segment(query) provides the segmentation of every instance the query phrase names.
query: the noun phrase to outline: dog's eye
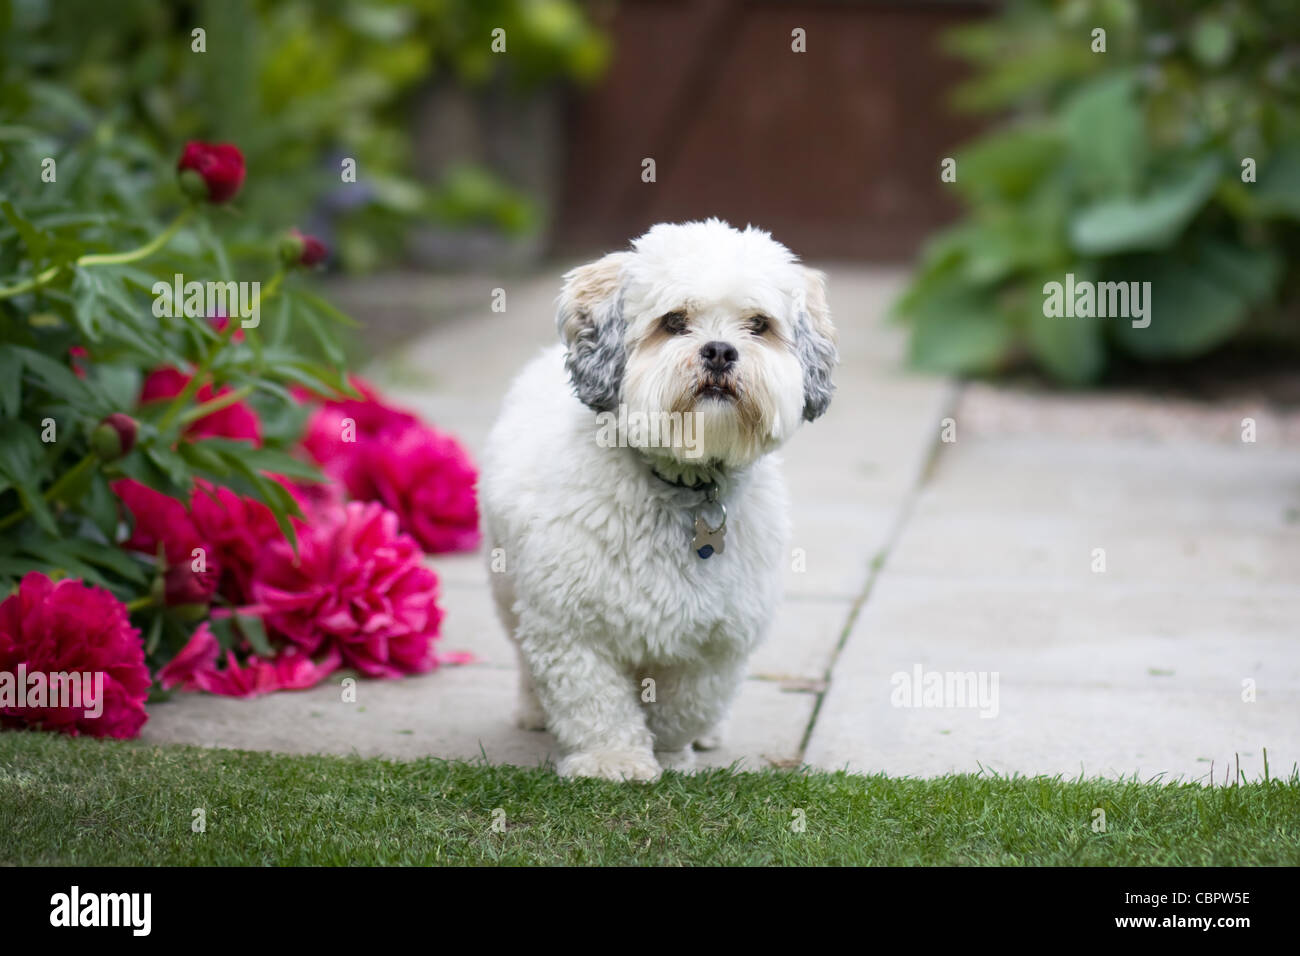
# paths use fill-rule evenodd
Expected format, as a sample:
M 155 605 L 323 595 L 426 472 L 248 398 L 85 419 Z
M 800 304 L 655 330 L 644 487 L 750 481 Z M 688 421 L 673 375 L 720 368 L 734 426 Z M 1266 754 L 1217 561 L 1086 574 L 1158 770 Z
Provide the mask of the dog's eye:
M 770 325 L 770 319 L 766 316 L 760 314 L 752 317 L 748 320 L 748 326 L 751 332 L 756 335 L 762 335 L 767 331 Z
M 681 334 L 686 331 L 687 320 L 687 316 L 685 312 L 680 310 L 676 310 L 663 315 L 660 319 L 661 327 L 671 334 L 676 335 Z

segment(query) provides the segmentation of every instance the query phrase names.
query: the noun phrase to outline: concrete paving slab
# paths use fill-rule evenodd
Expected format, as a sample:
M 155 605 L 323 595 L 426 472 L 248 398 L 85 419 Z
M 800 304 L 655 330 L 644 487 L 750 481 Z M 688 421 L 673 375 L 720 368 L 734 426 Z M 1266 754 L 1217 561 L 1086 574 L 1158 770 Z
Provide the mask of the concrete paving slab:
M 769 635 L 750 660 L 749 673 L 751 677 L 788 685 L 806 685 L 824 681 L 849 620 L 853 602 L 845 599 L 810 599 L 789 597 L 779 607 Z
M 307 754 L 333 754 L 410 759 L 431 756 L 538 767 L 559 759 L 554 740 L 549 733 L 520 730 L 511 721 L 515 700 L 515 669 L 481 665 L 445 666 L 432 674 L 389 681 L 356 681 L 355 702 L 345 702 L 338 676 L 308 691 L 278 693 L 247 701 L 200 694 L 184 694 L 154 706 L 140 738 L 145 742 Z M 798 764 L 801 743 L 816 701 L 816 694 L 768 680 L 747 680 L 737 697 L 722 748 L 699 754 L 700 766 L 735 766 L 752 770 Z
M 1070 403 L 981 387 L 957 405 L 958 442 L 945 445 L 840 654 L 804 758 L 815 766 L 927 776 L 956 771 L 1207 779 L 1212 762 L 1219 782 L 1228 763 L 1253 779 L 1263 776 L 1265 747 L 1272 774 L 1286 776 L 1300 759 L 1300 524 L 1300 449 L 1244 445 L 1221 427 L 1221 412 L 1133 400 Z M 968 706 L 966 675 L 998 677 L 996 708 Z M 904 694 L 935 675 L 953 679 L 948 691 L 916 706 Z M 1176 422 L 1175 437 L 1155 442 L 1146 437 Z M 1105 571 L 1095 571 L 1093 548 L 1105 548 Z M 1285 414 L 1270 417 L 1279 432 L 1291 427 Z

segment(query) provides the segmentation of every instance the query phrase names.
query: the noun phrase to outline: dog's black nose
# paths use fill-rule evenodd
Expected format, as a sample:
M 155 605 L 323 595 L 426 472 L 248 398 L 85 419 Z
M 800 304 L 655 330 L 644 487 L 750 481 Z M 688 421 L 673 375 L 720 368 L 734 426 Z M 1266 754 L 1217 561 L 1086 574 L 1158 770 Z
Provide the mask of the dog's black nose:
M 721 341 L 713 341 L 704 345 L 700 351 L 700 355 L 709 371 L 716 373 L 722 373 L 730 369 L 738 359 L 738 350 L 729 343 Z

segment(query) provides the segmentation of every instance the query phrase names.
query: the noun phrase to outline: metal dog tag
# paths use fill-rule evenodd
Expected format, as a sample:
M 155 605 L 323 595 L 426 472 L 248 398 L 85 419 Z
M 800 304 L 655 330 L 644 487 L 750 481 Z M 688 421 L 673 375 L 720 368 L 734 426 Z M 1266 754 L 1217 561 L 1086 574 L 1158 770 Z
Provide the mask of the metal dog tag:
M 725 549 L 726 510 L 724 505 L 719 505 L 722 511 L 722 520 L 716 528 L 711 528 L 702 514 L 697 513 L 695 519 L 694 536 L 690 545 L 700 559 L 707 559 L 715 554 L 722 554 Z

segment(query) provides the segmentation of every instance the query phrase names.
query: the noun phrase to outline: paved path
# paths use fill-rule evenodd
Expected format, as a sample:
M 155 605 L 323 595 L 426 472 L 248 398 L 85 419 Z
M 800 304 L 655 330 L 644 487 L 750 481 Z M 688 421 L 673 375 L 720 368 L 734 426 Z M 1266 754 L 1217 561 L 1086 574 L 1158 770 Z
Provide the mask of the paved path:
M 882 318 L 902 279 L 895 271 L 831 267 L 830 290 L 844 357 L 832 411 L 794 438 L 786 454 L 800 561 L 791 560 L 785 604 L 736 704 L 728 744 L 705 762 L 754 768 L 799 765 L 919 775 L 969 771 L 1204 778 L 1231 765 L 1254 779 L 1262 770 L 1264 747 L 1273 773 L 1287 773 L 1300 755 L 1300 424 L 1256 404 L 1210 409 L 1123 396 L 1063 397 L 952 383 L 902 372 L 902 336 Z M 357 703 L 343 703 L 336 684 L 244 702 L 189 694 L 153 709 L 144 739 L 282 751 L 461 757 L 535 765 L 555 756 L 551 737 L 513 728 L 514 657 L 492 613 L 482 555 L 434 558 L 445 592 L 444 648 L 471 650 L 477 662 L 398 682 L 359 682 Z M 393 396 L 480 450 L 512 372 L 553 336 L 554 277 L 513 280 L 458 278 L 454 292 L 465 309 L 367 373 Z M 402 292 L 413 303 L 440 295 L 434 282 Z M 1240 441 L 1240 420 L 1256 418 L 1258 441 Z M 505 314 L 488 310 L 497 285 L 508 293 Z M 919 673 L 916 702 L 943 706 L 898 707 Z M 959 696 L 982 679 L 985 701 Z M 937 679 L 948 692 L 927 700 L 924 688 Z

